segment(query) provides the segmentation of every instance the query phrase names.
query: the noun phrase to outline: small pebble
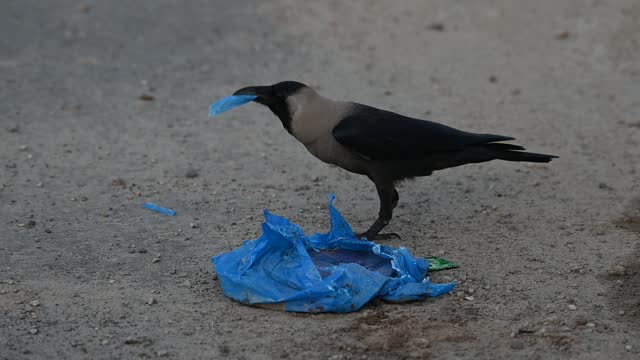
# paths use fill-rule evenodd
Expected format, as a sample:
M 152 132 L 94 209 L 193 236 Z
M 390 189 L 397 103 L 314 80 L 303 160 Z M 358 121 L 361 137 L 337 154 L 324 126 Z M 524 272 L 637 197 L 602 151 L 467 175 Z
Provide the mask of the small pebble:
M 168 351 L 166 350 L 160 350 L 156 352 L 156 355 L 159 357 L 163 357 L 168 355 Z
M 435 31 L 441 32 L 445 30 L 445 26 L 443 23 L 437 22 L 435 22 L 427 26 L 427 29 Z
M 472 296 L 466 296 L 465 299 L 469 301 L 473 301 L 475 298 Z
M 43 187 L 43 183 L 42 182 L 38 182 L 37 184 L 36 182 L 36 187 L 41 188 Z
M 39 330 L 36 328 L 31 328 L 29 331 L 30 334 L 34 335 L 38 334 Z
M 555 35 L 556 39 L 561 40 L 566 40 L 569 36 L 569 31 L 565 30 Z
M 109 344 L 109 340 L 107 339 L 103 339 L 101 342 L 102 345 L 107 345 Z
M 572 304 L 568 305 L 568 308 L 571 310 L 575 310 L 577 309 L 576 305 Z
M 152 263 L 156 263 L 160 261 L 161 259 L 157 257 L 153 259 L 152 262 Z
M 143 248 L 139 248 L 137 251 L 139 252 L 137 253 L 143 253 L 141 254 L 147 253 L 147 250 Z
M 31 154 L 27 154 L 27 159 L 32 159 L 33 157 L 33 155 Z
M 621 310 L 617 313 L 620 315 L 625 315 L 625 311 L 623 310 Z
M 510 347 L 515 350 L 520 350 L 524 349 L 526 345 L 524 342 L 520 341 L 515 341 L 511 343 Z
M 156 303 L 157 303 L 157 299 L 153 297 L 150 297 L 147 301 L 147 303 L 148 305 L 152 305 Z
M 40 303 L 38 300 L 34 300 L 30 302 L 29 305 L 33 307 L 37 307 L 41 304 Z
M 602 182 L 600 183 L 599 183 L 598 187 L 599 189 L 608 190 L 613 190 L 613 188 L 607 184 L 603 182 Z
M 194 223 L 190 223 L 190 227 L 193 228 L 198 228 L 198 225 Z
M 114 178 L 111 182 L 112 187 L 124 187 L 126 186 L 126 182 L 121 178 L 117 177 L 119 178 Z
M 608 272 L 610 276 L 622 276 L 626 274 L 626 270 L 625 267 L 619 264 L 612 265 Z
M 21 145 L 20 147 L 19 145 L 19 149 L 20 151 L 24 151 L 28 150 L 28 146 L 26 145 Z
M 190 169 L 186 172 L 185 177 L 190 178 L 194 178 L 199 176 L 198 170 L 194 169 Z
M 116 281 L 112 279 L 110 280 L 109 281 L 110 284 L 114 284 L 115 282 Z
M 632 345 L 626 345 L 625 348 L 626 351 L 631 351 L 633 349 Z

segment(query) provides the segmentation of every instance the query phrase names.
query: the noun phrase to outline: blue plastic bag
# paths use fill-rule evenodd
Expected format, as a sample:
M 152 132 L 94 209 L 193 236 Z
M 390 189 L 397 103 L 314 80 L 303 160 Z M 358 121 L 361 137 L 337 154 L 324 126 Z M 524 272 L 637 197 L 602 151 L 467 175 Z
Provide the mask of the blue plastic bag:
M 273 307 L 287 311 L 316 313 L 327 312 L 345 313 L 358 310 L 376 296 L 386 301 L 399 302 L 423 299 L 440 295 L 452 290 L 456 283 L 432 284 L 426 276 L 429 264 L 425 258 L 414 258 L 407 249 L 385 246 L 357 238 L 348 224 L 332 204 L 335 196 L 331 195 L 329 203 L 331 230 L 326 234 L 314 234 L 307 237 L 300 228 L 286 219 L 264 211 L 266 221 L 262 225 L 263 235 L 256 240 L 246 241 L 237 249 L 211 258 L 225 295 L 244 304 Z
M 218 114 L 232 109 L 236 107 L 240 106 L 253 100 L 258 97 L 254 95 L 231 95 L 233 96 L 228 96 L 214 103 L 209 106 L 209 116 L 213 117 Z

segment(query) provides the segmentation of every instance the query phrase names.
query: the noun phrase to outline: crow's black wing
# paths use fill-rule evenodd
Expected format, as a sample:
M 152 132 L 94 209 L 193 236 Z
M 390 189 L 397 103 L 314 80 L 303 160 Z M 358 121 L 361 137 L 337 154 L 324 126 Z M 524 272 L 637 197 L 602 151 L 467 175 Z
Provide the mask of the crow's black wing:
M 479 134 L 469 133 L 430 121 L 416 119 L 404 116 L 388 111 L 377 109 L 366 105 L 356 104 L 353 109 L 332 131 L 333 135 L 340 144 L 370 159 L 383 160 L 417 159 L 434 152 L 452 152 L 464 150 L 467 146 L 486 144 L 499 141 L 514 140 L 510 137 L 488 134 Z

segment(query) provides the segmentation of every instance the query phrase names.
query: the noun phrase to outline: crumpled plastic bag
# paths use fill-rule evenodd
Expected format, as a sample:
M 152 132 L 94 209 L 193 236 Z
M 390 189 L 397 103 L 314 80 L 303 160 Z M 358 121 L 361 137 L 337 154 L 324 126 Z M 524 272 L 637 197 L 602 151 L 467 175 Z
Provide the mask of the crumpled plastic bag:
M 380 245 L 356 237 L 351 228 L 333 205 L 334 195 L 330 196 L 329 205 L 332 229 L 326 234 L 314 234 L 307 237 L 300 227 L 286 219 L 264 211 L 266 221 L 262 225 L 263 234 L 256 240 L 246 241 L 237 249 L 212 257 L 212 261 L 225 295 L 241 303 L 280 309 L 285 311 L 314 313 L 329 312 L 343 313 L 356 311 L 376 297 L 386 301 L 397 302 L 419 300 L 440 295 L 451 291 L 456 283 L 432 284 L 426 276 L 429 264 L 425 257 L 416 258 L 406 249 Z

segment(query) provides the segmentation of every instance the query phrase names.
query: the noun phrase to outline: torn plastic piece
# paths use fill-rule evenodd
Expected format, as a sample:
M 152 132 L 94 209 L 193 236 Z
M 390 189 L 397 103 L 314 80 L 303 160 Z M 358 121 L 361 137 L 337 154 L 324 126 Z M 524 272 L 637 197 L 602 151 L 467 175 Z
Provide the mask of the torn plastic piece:
M 295 312 L 333 312 L 344 313 L 358 310 L 375 297 L 386 301 L 397 302 L 419 300 L 444 294 L 452 290 L 456 283 L 432 284 L 426 276 L 429 264 L 424 257 L 414 258 L 407 249 L 380 245 L 356 237 L 351 228 L 333 205 L 334 196 L 331 195 L 329 203 L 331 226 L 329 233 L 306 236 L 300 227 L 286 219 L 264 211 L 266 220 L 262 225 L 263 233 L 259 239 L 244 242 L 239 248 L 211 258 L 225 295 L 241 303 Z
M 209 106 L 209 116 L 213 117 L 216 115 L 242 105 L 251 101 L 258 97 L 254 95 L 233 95 L 224 98 L 214 103 Z
M 427 256 L 426 259 L 429 263 L 429 271 L 437 271 L 455 268 L 459 267 L 456 263 L 440 258 L 433 256 Z
M 176 216 L 176 214 L 173 210 L 161 207 L 156 205 L 152 203 L 143 203 L 142 208 L 148 209 L 154 211 L 162 213 L 169 216 Z

